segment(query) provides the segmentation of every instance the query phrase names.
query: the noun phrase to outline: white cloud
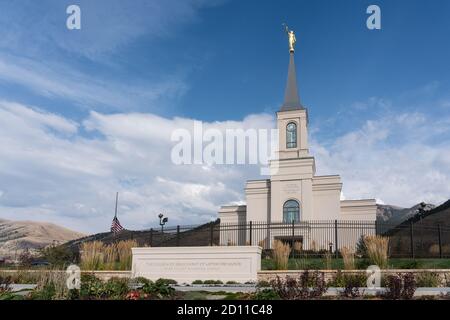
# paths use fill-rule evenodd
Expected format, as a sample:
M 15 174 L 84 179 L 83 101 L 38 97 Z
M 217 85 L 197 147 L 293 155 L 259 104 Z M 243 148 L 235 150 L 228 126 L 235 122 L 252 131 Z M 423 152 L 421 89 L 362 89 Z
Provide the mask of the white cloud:
M 94 60 L 103 60 L 105 56 L 115 52 L 124 46 L 143 36 L 150 40 L 170 37 L 187 23 L 192 23 L 199 19 L 198 13 L 202 9 L 220 4 L 224 1 L 210 0 L 167 0 L 163 1 L 155 0 L 135 0 L 131 1 L 115 0 L 79 0 L 75 3 L 81 7 L 82 29 L 75 31 L 68 31 L 66 27 L 66 9 L 69 5 L 74 4 L 72 0 L 61 0 L 57 1 L 49 0 L 22 0 L 18 2 L 4 1 L 0 2 L 0 11 L 8 14 L 0 14 L 0 46 L 9 49 L 22 50 L 29 54 L 35 54 L 40 52 L 53 53 L 58 49 L 77 54 Z
M 101 231 L 108 228 L 114 207 L 114 193 L 120 191 L 120 218 L 126 227 L 139 229 L 156 222 L 158 212 L 164 212 L 170 217 L 173 224 L 185 224 L 203 222 L 214 218 L 220 205 L 236 201 L 242 201 L 243 179 L 258 175 L 259 167 L 234 166 L 208 167 L 208 171 L 199 165 L 176 166 L 170 162 L 170 153 L 173 144 L 170 140 L 172 131 L 177 128 L 192 128 L 193 120 L 181 118 L 167 119 L 150 114 L 124 114 L 106 115 L 94 112 L 81 124 L 76 124 L 59 116 L 15 103 L 0 102 L 0 189 L 4 191 L 0 206 L 0 215 L 5 218 L 16 219 L 44 220 L 62 224 L 83 231 Z M 257 124 L 266 126 L 267 115 L 248 117 L 241 122 L 211 123 L 204 126 L 224 127 L 229 125 L 239 127 L 252 127 Z M 78 126 L 96 134 L 96 138 L 85 138 L 77 130 Z
M 194 120 L 183 118 L 168 119 L 149 114 L 128 113 L 107 115 L 94 112 L 80 124 L 63 117 L 31 107 L 3 101 L 0 106 L 0 189 L 3 193 L 0 202 L 0 217 L 8 219 L 23 219 L 48 221 L 86 232 L 103 231 L 108 228 L 114 209 L 114 196 L 116 191 L 120 192 L 120 219 L 127 228 L 141 229 L 157 222 L 157 214 L 162 212 L 169 216 L 172 224 L 187 224 L 204 222 L 214 218 L 220 205 L 234 203 L 242 203 L 245 199 L 243 191 L 246 179 L 260 179 L 258 166 L 231 166 L 173 165 L 170 160 L 171 149 L 174 144 L 170 140 L 172 131 L 177 128 L 192 128 Z M 345 198 L 377 198 L 378 202 L 407 206 L 423 201 L 439 204 L 450 197 L 450 139 L 436 139 L 449 131 L 448 118 L 432 122 L 424 114 L 410 113 L 370 120 L 362 127 L 330 141 L 312 141 L 311 150 L 316 157 L 318 174 L 342 174 Z M 262 114 L 249 116 L 241 121 L 206 123 L 205 128 L 271 128 L 274 124 L 273 116 Z M 95 134 L 87 136 L 81 134 L 82 129 Z
M 450 198 L 450 144 L 448 119 L 432 120 L 423 114 L 415 113 L 405 113 L 397 115 L 390 115 L 366 122 L 362 128 L 348 133 L 325 145 L 314 140 L 311 148 L 316 157 L 317 166 L 319 174 L 341 174 L 344 184 L 343 190 L 348 198 L 378 198 L 380 202 L 405 206 L 410 206 L 422 201 L 438 204 Z M 447 134 L 446 139 L 441 136 Z
M 84 108 L 93 108 L 98 109 L 104 107 L 115 110 L 124 110 L 150 108 L 155 109 L 154 102 L 170 98 L 175 98 L 184 94 L 188 88 L 182 76 L 165 76 L 157 82 L 142 81 L 142 83 L 131 86 L 123 82 L 118 83 L 114 81 L 101 79 L 98 75 L 92 76 L 81 72 L 75 69 L 54 62 L 38 63 L 31 59 L 11 55 L 0 52 L 0 79 L 26 88 L 44 97 L 65 99 L 75 103 Z

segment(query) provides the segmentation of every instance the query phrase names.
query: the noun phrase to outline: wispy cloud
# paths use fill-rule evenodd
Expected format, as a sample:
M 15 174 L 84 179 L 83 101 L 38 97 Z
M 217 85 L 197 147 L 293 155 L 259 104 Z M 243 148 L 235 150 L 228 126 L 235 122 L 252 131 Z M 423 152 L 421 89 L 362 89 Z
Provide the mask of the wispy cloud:
M 177 128 L 193 129 L 193 120 L 182 118 L 168 119 L 153 115 L 136 113 L 107 115 L 94 112 L 82 123 L 77 123 L 53 114 L 31 107 L 9 102 L 0 102 L 0 189 L 4 193 L 0 200 L 0 215 L 5 218 L 18 219 L 47 220 L 85 231 L 101 231 L 107 228 L 113 208 L 113 197 L 116 190 L 121 191 L 121 216 L 124 224 L 131 228 L 142 228 L 156 222 L 157 213 L 163 211 L 170 215 L 172 222 L 182 224 L 207 221 L 216 216 L 217 210 L 221 204 L 242 200 L 242 178 L 258 175 L 259 167 L 229 166 L 217 168 L 191 165 L 183 166 L 172 165 L 170 158 L 172 145 L 170 133 Z M 267 114 L 233 122 L 204 124 L 207 127 L 243 127 L 266 126 Z M 86 130 L 99 132 L 100 138 L 83 138 L 78 130 L 82 127 Z
M 126 4 L 121 0 L 85 0 L 77 1 L 82 13 L 82 30 L 70 31 L 66 28 L 66 8 L 74 2 L 67 0 L 56 1 L 50 0 L 34 1 L 30 0 L 0 2 L 0 81 L 21 90 L 25 89 L 44 98 L 63 101 L 87 110 L 113 111 L 124 110 L 140 111 L 145 110 L 160 111 L 165 107 L 173 107 L 173 103 L 189 89 L 186 78 L 190 69 L 190 65 L 175 67 L 170 66 L 159 72 L 154 72 L 155 65 L 133 65 L 133 52 L 129 50 L 131 43 L 146 38 L 138 44 L 151 49 L 155 42 L 177 36 L 177 32 L 185 25 L 193 23 L 199 19 L 199 14 L 203 9 L 223 3 L 224 1 L 189 0 L 179 1 L 135 0 Z M 8 99 L 24 101 L 22 96 L 14 96 L 14 90 L 9 90 Z M 130 71 L 130 65 L 135 69 L 143 68 L 151 71 L 143 73 Z M 157 63 L 152 60 L 149 64 Z
M 171 222 L 182 224 L 205 222 L 216 217 L 220 205 L 245 201 L 243 189 L 246 179 L 260 178 L 258 166 L 229 166 L 173 165 L 170 160 L 172 146 L 171 133 L 178 128 L 193 129 L 193 120 L 184 118 L 169 119 L 148 113 L 118 113 L 109 115 L 93 112 L 81 123 L 32 107 L 4 101 L 0 104 L 0 183 L 0 217 L 14 219 L 47 220 L 87 232 L 102 231 L 108 227 L 114 207 L 114 195 L 117 190 L 121 193 L 120 218 L 127 227 L 139 229 L 156 223 L 158 212 L 164 212 L 171 217 Z M 407 206 L 423 201 L 438 203 L 450 198 L 450 139 L 435 139 L 449 134 L 449 118 L 433 121 L 421 113 L 402 113 L 373 119 L 345 134 L 328 141 L 312 139 L 311 150 L 316 157 L 318 174 L 342 174 L 345 198 L 378 198 L 386 203 Z M 266 114 L 250 116 L 240 121 L 206 123 L 204 128 L 273 128 L 275 118 Z M 80 134 L 81 128 L 100 134 L 86 138 Z
M 183 78 L 176 75 L 168 76 L 156 82 L 143 81 L 139 84 L 130 85 L 116 80 L 108 80 L 86 74 L 66 65 L 55 63 L 49 63 L 37 62 L 32 59 L 4 54 L 0 54 L 0 79 L 20 86 L 44 97 L 64 99 L 87 109 L 101 109 L 106 107 L 110 110 L 149 109 L 156 109 L 155 100 L 162 104 L 162 100 L 175 98 L 185 93 L 188 87 Z
M 75 32 L 68 31 L 66 27 L 66 8 L 75 3 L 69 0 L 43 0 L 37 1 L 29 0 L 19 1 L 1 1 L 0 6 L 0 12 L 9 13 L 0 15 L 0 46 L 9 50 L 25 50 L 26 54 L 55 53 L 59 50 L 69 52 L 95 60 L 101 60 L 128 44 L 143 36 L 150 40 L 170 37 L 185 24 L 195 22 L 198 18 L 198 13 L 201 9 L 220 4 L 225 1 L 209 0 L 186 0 L 182 1 L 174 0 L 134 0 L 126 3 L 122 0 L 80 0 L 75 2 L 81 7 L 82 17 L 82 29 Z
M 360 128 L 353 130 L 325 144 L 316 140 L 312 143 L 312 151 L 316 156 L 318 172 L 328 174 L 337 173 L 342 175 L 344 184 L 343 191 L 347 198 L 353 197 L 358 198 L 376 197 L 386 203 L 404 206 L 408 206 L 424 201 L 438 204 L 450 198 L 450 188 L 448 184 L 450 180 L 450 128 L 448 124 L 449 118 L 438 120 L 431 119 L 424 114 L 416 113 L 391 114 L 368 121 Z

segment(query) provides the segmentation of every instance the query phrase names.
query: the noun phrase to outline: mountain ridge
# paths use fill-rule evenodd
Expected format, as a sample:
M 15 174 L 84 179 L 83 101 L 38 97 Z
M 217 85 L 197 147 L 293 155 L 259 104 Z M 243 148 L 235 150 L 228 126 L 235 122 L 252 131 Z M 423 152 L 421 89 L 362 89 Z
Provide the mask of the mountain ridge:
M 38 250 L 51 245 L 61 244 L 74 239 L 80 238 L 85 236 L 85 234 L 60 226 L 50 222 L 24 221 L 19 221 L 0 219 L 0 256 L 17 258 L 21 253 L 28 250 L 31 253 L 36 253 Z

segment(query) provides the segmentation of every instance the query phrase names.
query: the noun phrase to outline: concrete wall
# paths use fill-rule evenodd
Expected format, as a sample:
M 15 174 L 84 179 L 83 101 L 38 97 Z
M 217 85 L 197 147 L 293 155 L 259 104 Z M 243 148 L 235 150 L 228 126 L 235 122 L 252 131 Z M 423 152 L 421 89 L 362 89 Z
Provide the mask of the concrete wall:
M 191 283 L 196 280 L 208 280 L 212 279 L 225 281 L 235 281 L 243 283 L 257 280 L 257 272 L 261 270 L 261 248 L 257 246 L 213 247 L 158 247 L 132 248 L 132 273 L 134 277 L 144 277 L 152 280 L 156 280 L 160 278 L 173 279 L 180 283 Z
M 243 205 L 237 205 L 235 206 L 222 206 L 219 211 L 219 217 L 222 223 L 232 224 L 245 223 L 246 221 L 246 212 L 247 206 Z
M 300 203 L 301 213 L 301 220 L 308 220 L 312 219 L 313 213 L 312 181 L 315 169 L 315 163 L 312 157 L 305 158 L 278 160 L 271 161 L 272 174 L 271 181 L 271 221 L 279 222 L 283 220 L 283 206 L 286 201 L 291 200 L 296 200 Z
M 271 189 L 270 180 L 264 179 L 266 180 L 252 180 L 248 181 L 245 189 L 247 209 L 246 217 L 247 221 L 270 221 L 270 207 Z
M 346 200 L 340 202 L 341 212 L 341 220 L 351 220 L 372 221 L 376 221 L 376 209 L 377 211 L 376 202 L 374 199 L 365 199 L 363 200 Z
M 315 176 L 312 180 L 313 201 L 314 205 L 313 216 L 311 220 L 330 220 L 341 219 L 340 198 L 342 187 L 340 176 L 336 175 L 332 176 Z
M 247 224 L 246 211 L 247 206 L 243 205 L 238 206 L 224 206 L 220 208 L 219 213 L 219 217 L 221 221 L 220 240 L 220 246 L 235 245 L 246 245 L 246 232 L 244 228 L 242 229 L 238 226 Z

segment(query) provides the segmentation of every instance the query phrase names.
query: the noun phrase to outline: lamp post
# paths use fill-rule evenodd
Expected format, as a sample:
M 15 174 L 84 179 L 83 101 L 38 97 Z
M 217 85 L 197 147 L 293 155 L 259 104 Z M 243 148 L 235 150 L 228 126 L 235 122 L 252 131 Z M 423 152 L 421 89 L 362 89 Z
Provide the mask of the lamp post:
M 421 223 L 423 218 L 424 218 L 426 211 L 425 212 L 426 204 L 423 202 L 421 202 L 419 207 L 417 211 L 418 211 L 419 221 L 419 223 Z M 418 225 L 420 229 L 420 248 L 423 249 L 423 227 L 422 225 Z
M 161 227 L 161 233 L 163 233 L 164 227 L 164 225 L 168 222 L 168 218 L 166 217 L 164 217 L 164 216 L 162 213 L 158 215 L 159 219 L 160 219 L 160 223 L 159 223 Z

